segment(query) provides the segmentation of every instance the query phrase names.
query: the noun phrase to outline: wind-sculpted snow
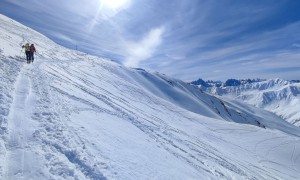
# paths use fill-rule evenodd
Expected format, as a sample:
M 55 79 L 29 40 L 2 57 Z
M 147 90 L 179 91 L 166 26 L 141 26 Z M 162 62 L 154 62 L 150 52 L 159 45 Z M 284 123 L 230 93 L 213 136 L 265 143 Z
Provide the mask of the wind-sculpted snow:
M 113 62 L 63 48 L 32 30 L 26 32 L 26 36 L 36 38 L 34 43 L 42 45 L 48 41 L 47 46 L 41 46 L 35 64 L 25 64 L 23 58 L 18 55 L 19 47 L 14 49 L 13 44 L 22 44 L 25 27 L 0 15 L 0 26 L 1 38 L 11 36 L 11 39 L 4 39 L 5 43 L 0 45 L 2 55 L 0 60 L 1 86 L 0 98 L 1 102 L 0 120 L 1 124 L 0 155 L 0 179 L 148 179 L 298 179 L 300 175 L 300 130 L 269 112 L 231 100 L 218 98 L 204 93 L 198 89 L 183 82 L 158 73 L 151 73 L 141 69 L 130 69 Z M 10 55 L 5 51 L 11 44 Z M 51 53 L 53 48 L 57 48 L 57 52 Z
M 172 100 L 167 102 L 169 91 L 164 94 L 163 90 L 167 84 L 176 89 L 179 82 L 151 74 L 145 75 L 144 72 L 129 70 L 113 63 L 97 61 L 87 62 L 73 61 L 60 64 L 44 64 L 42 69 L 50 76 L 49 85 L 50 83 L 52 102 L 60 98 L 60 102 L 68 102 L 64 104 L 56 103 L 62 110 L 59 114 L 68 117 L 69 125 L 76 130 L 87 151 L 97 152 L 101 157 L 93 157 L 104 166 L 97 166 L 107 179 L 146 179 L 150 177 L 161 179 L 183 179 L 190 178 L 194 179 L 211 177 L 220 178 L 227 178 L 232 177 L 265 179 L 269 176 L 275 178 L 271 170 L 258 170 L 262 172 L 253 175 L 250 171 L 257 172 L 257 164 L 250 161 L 246 161 L 223 155 L 234 151 L 240 151 L 244 145 L 236 149 L 233 136 L 250 133 L 257 140 L 249 151 L 246 156 L 262 156 L 258 158 L 266 164 L 271 160 L 264 161 L 263 155 L 257 150 L 252 150 L 261 148 L 260 142 L 264 148 L 265 135 L 260 135 L 268 132 L 261 128 L 226 123 L 218 120 L 209 118 L 202 115 L 194 113 L 181 107 L 182 103 Z M 225 132 L 232 134 L 231 141 L 223 137 Z M 150 86 L 143 86 L 140 82 L 147 84 L 152 83 L 161 80 L 158 84 Z M 170 166 L 176 173 L 172 175 L 168 174 Z M 247 163 L 253 164 L 253 169 L 249 168 Z M 275 154 L 282 150 L 275 148 Z M 148 77 L 143 80 L 135 77 Z M 225 125 L 229 130 L 222 130 Z M 270 141 L 274 140 L 271 132 Z M 256 117 L 259 121 L 262 117 Z M 257 138 L 258 134 L 261 138 Z M 135 169 L 134 173 L 131 169 Z

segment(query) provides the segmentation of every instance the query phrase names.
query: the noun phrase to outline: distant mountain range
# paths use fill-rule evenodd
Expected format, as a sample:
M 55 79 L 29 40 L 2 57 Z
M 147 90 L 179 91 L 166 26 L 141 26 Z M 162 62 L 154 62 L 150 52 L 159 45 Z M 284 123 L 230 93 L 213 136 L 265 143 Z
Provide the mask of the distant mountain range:
M 217 81 L 205 81 L 201 79 L 190 83 L 199 87 L 204 91 L 208 92 L 215 95 L 223 96 L 227 98 L 235 99 L 243 101 L 247 103 L 264 109 L 272 112 L 276 114 L 292 124 L 300 127 L 300 110 L 300 80 L 295 80 L 289 81 L 276 78 L 278 79 L 271 79 L 267 80 L 263 79 L 243 79 L 239 80 L 235 79 L 229 79 L 225 82 Z
M 229 79 L 224 82 L 220 81 L 216 81 L 208 80 L 206 81 L 200 78 L 198 80 L 190 82 L 192 83 L 190 84 L 197 85 L 203 87 L 207 87 L 205 88 L 212 87 L 221 87 L 234 86 L 238 86 L 242 85 L 255 83 L 260 82 L 267 81 L 267 79 L 259 79 L 261 78 L 253 79 Z M 285 82 L 292 83 L 300 83 L 300 80 L 290 80 Z

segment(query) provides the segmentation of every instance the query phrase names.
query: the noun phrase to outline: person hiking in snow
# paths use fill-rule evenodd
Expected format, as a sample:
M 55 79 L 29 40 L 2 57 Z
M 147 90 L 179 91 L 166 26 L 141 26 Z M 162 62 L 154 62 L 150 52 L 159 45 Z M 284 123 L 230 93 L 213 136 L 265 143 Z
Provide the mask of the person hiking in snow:
M 34 58 L 34 54 L 36 51 L 36 50 L 33 43 L 32 45 L 31 43 L 30 50 L 30 59 L 33 64 Z
M 30 47 L 29 43 L 27 43 L 21 47 L 24 48 L 25 48 L 25 52 L 27 61 L 27 63 L 30 63 Z

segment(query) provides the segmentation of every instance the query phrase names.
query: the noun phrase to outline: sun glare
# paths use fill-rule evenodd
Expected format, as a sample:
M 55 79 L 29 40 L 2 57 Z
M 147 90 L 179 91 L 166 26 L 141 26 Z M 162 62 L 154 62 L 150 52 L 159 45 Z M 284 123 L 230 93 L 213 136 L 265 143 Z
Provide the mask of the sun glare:
M 127 5 L 125 4 L 129 1 L 127 0 L 102 0 L 103 5 L 107 7 L 115 10 L 120 8 L 125 5 Z

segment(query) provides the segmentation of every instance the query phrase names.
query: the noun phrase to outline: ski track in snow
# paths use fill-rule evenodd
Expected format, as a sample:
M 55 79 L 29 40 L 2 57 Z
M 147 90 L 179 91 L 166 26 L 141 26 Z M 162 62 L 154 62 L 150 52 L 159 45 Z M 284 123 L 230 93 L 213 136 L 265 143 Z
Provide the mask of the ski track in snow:
M 105 96 L 101 94 L 90 89 L 93 83 L 89 82 L 74 74 L 70 72 L 69 68 L 65 68 L 65 74 L 56 74 L 63 71 L 57 71 L 52 68 L 48 68 L 56 73 L 49 73 L 53 75 L 52 76 L 57 78 L 61 81 L 71 83 L 75 87 L 86 93 L 91 96 L 103 102 L 108 106 L 115 110 L 115 113 L 111 111 L 110 114 L 127 120 L 161 145 L 164 149 L 178 158 L 186 162 L 200 171 L 212 174 L 219 173 L 219 175 L 223 176 L 222 173 L 217 171 L 213 172 L 209 170 L 210 165 L 203 162 L 203 160 L 200 160 L 196 157 L 208 158 L 215 161 L 218 164 L 229 170 L 238 174 L 244 177 L 250 176 L 234 164 L 238 164 L 242 166 L 239 162 L 231 163 L 226 160 L 220 156 L 217 155 L 219 152 L 214 148 L 208 144 L 203 142 L 198 139 L 194 140 L 198 143 L 195 147 L 195 144 L 188 141 L 184 141 L 177 135 L 184 135 L 186 139 L 195 139 L 192 137 L 181 131 L 168 126 L 165 124 L 159 127 L 166 127 L 163 131 L 157 134 L 157 128 L 153 128 L 151 125 L 156 121 L 152 121 L 150 125 L 147 119 L 140 118 L 133 112 L 128 109 L 132 109 L 139 112 L 143 114 L 142 110 L 136 107 L 127 108 L 123 106 L 120 108 L 113 104 L 118 104 L 112 100 L 115 99 L 121 99 L 118 97 L 114 97 L 111 93 L 105 92 Z M 61 89 L 56 87 L 51 87 L 56 91 L 76 101 L 80 101 L 88 105 L 92 105 L 92 108 L 96 108 L 99 110 L 97 106 L 92 104 L 91 102 L 87 103 L 86 101 L 80 98 L 75 95 L 71 95 L 67 92 Z M 156 117 L 157 123 L 165 122 L 157 117 Z M 87 84 L 89 88 L 80 84 L 82 82 Z M 79 80 L 79 83 L 73 81 L 76 79 Z M 204 151 L 199 151 L 198 148 L 204 149 Z M 189 154 L 189 158 L 186 157 L 187 152 Z M 197 164 L 201 163 L 205 168 Z M 182 145 L 190 148 L 185 149 Z M 168 111 L 172 111 L 171 107 Z M 107 113 L 110 111 L 106 110 L 105 112 Z M 267 173 L 271 177 L 271 173 Z M 130 103 L 125 105 L 130 106 Z M 198 145 L 203 144 L 202 147 Z M 135 120 L 139 118 L 139 121 Z M 125 103 L 127 101 L 122 101 Z M 147 116 L 146 114 L 143 115 Z
M 58 115 L 59 112 L 55 112 L 55 108 L 51 107 L 51 103 L 50 93 L 43 74 L 39 72 L 39 67 L 42 63 L 38 62 L 33 64 L 24 64 L 24 66 L 16 79 L 14 91 L 12 98 L 12 102 L 8 116 L 7 130 L 8 135 L 4 162 L 6 163 L 3 167 L 3 177 L 8 180 L 21 179 L 47 179 L 52 176 L 56 179 L 60 179 L 60 177 L 80 179 L 105 179 L 101 173 L 96 169 L 97 165 L 91 166 L 82 160 L 82 157 L 79 156 L 86 153 L 77 154 L 78 144 L 84 144 L 77 135 L 68 130 L 68 126 L 64 124 Z M 45 173 L 41 166 L 48 167 L 51 174 Z M 65 146 L 54 141 L 54 137 L 63 141 Z M 64 163 L 58 158 L 62 156 L 70 163 Z M 49 161 L 45 164 L 41 164 L 40 161 L 45 161 L 45 159 Z M 80 172 L 73 172 L 76 168 Z M 46 145 L 47 146 L 40 146 L 39 143 Z M 80 142 L 74 142 L 76 138 Z M 46 63 L 51 63 L 51 61 L 46 61 Z M 52 155 L 57 154 L 56 157 Z M 87 154 L 86 156 L 93 156 Z M 38 97 L 38 99 L 33 98 Z
M 15 91 L 13 97 L 13 101 L 8 118 L 8 129 L 9 135 L 7 151 L 8 153 L 6 156 L 6 162 L 8 163 L 6 166 L 6 179 L 21 179 L 25 178 L 29 176 L 28 174 L 34 173 L 35 169 L 30 169 L 37 166 L 32 165 L 32 163 L 36 163 L 32 158 L 36 157 L 30 148 L 30 146 L 32 137 L 31 136 L 33 132 L 32 127 L 28 127 L 30 116 L 34 107 L 34 101 L 32 98 L 31 93 L 30 71 L 31 67 L 23 68 L 18 77 L 16 84 Z
M 44 60 L 44 63 L 37 63 L 35 74 L 35 87 L 39 97 L 41 97 L 38 101 L 38 107 L 39 111 L 34 114 L 34 118 L 39 120 L 42 128 L 35 132 L 35 137 L 41 141 L 45 146 L 43 148 L 46 158 L 49 162 L 45 165 L 52 169 L 50 169 L 51 175 L 66 177 L 64 178 L 87 179 L 106 179 L 99 170 L 97 163 L 93 161 L 93 156 L 84 150 L 84 143 L 78 136 L 72 128 L 64 122 L 69 118 L 61 111 L 65 111 L 69 112 L 67 108 L 68 106 L 67 102 L 61 101 L 61 99 L 53 94 L 53 90 L 49 84 L 52 80 L 51 78 L 47 77 L 41 68 L 45 64 L 54 64 L 58 61 L 48 60 Z M 85 161 L 86 157 L 90 157 L 89 161 Z M 60 158 L 65 159 L 63 163 Z M 57 142 L 57 139 L 63 143 Z M 72 61 L 67 62 L 71 63 Z

